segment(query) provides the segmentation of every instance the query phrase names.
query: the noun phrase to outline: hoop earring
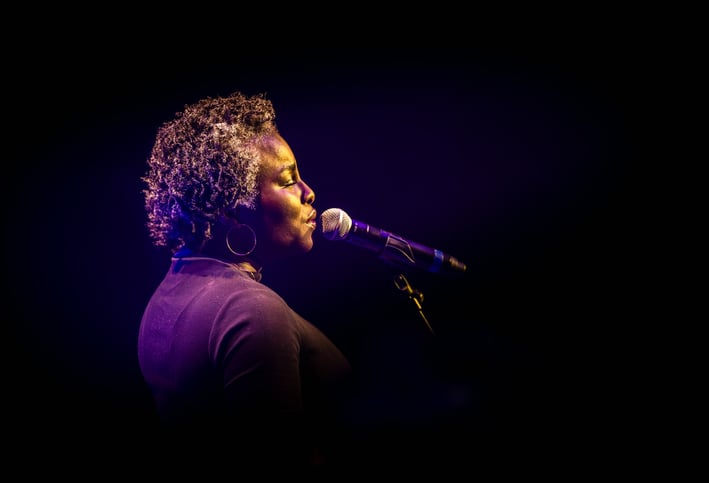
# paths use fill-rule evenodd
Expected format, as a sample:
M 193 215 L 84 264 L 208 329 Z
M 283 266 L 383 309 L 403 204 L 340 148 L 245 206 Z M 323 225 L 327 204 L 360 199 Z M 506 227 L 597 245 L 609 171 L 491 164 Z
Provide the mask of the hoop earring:
M 238 256 L 247 256 L 253 252 L 257 243 L 256 235 L 253 229 L 248 224 L 239 224 L 230 228 L 226 235 L 226 246 L 231 253 Z M 232 248 L 230 241 L 231 237 L 236 243 L 236 245 L 249 246 L 250 244 L 250 248 L 244 252 L 240 252 Z

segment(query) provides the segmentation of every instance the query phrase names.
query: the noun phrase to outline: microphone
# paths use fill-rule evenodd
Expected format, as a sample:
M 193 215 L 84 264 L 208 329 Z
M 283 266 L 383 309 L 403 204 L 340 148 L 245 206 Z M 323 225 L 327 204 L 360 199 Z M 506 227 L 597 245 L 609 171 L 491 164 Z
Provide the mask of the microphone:
M 378 258 L 391 265 L 406 269 L 419 269 L 434 273 L 451 275 L 464 273 L 467 269 L 466 265 L 454 257 L 437 250 L 406 239 L 400 236 L 353 219 L 341 209 L 331 208 L 324 211 L 321 215 L 322 235 L 329 240 L 344 241 L 376 253 Z

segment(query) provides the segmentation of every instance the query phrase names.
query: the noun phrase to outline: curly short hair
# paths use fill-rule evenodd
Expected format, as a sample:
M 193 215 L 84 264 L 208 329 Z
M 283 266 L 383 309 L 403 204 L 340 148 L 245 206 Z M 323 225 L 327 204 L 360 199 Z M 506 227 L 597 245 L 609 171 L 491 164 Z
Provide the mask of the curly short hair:
M 184 107 L 184 111 L 177 113 L 174 119 L 163 124 L 159 129 L 150 155 L 147 162 L 149 167 L 142 179 L 146 186 L 143 191 L 148 219 L 147 228 L 154 245 L 167 247 L 174 252 L 182 247 L 197 248 L 212 237 L 213 225 L 225 211 L 241 206 L 254 209 L 259 192 L 257 180 L 260 164 L 259 145 L 264 136 L 278 134 L 273 106 L 263 93 L 250 96 L 235 92 L 226 97 L 206 98 Z

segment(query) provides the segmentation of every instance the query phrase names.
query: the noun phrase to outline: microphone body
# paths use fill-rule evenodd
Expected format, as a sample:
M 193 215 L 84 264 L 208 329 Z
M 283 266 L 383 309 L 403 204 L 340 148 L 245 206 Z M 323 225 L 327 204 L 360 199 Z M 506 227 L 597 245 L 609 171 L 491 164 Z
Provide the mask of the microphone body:
M 331 240 L 344 241 L 377 254 L 379 259 L 390 265 L 405 269 L 417 269 L 435 273 L 452 275 L 465 273 L 467 269 L 466 265 L 454 257 L 441 251 L 404 238 L 398 235 L 351 218 L 342 210 L 335 208 L 331 208 L 322 212 L 321 219 L 322 233 L 325 238 Z

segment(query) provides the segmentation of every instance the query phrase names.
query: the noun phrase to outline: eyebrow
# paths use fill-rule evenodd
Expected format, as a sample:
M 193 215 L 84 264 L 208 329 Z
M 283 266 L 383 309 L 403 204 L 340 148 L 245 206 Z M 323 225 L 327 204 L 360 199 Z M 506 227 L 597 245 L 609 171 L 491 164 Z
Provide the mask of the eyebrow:
M 297 171 L 296 170 L 296 164 L 293 162 L 290 163 L 285 165 L 284 165 L 280 168 L 278 172 L 281 173 L 288 171 L 293 172 Z

